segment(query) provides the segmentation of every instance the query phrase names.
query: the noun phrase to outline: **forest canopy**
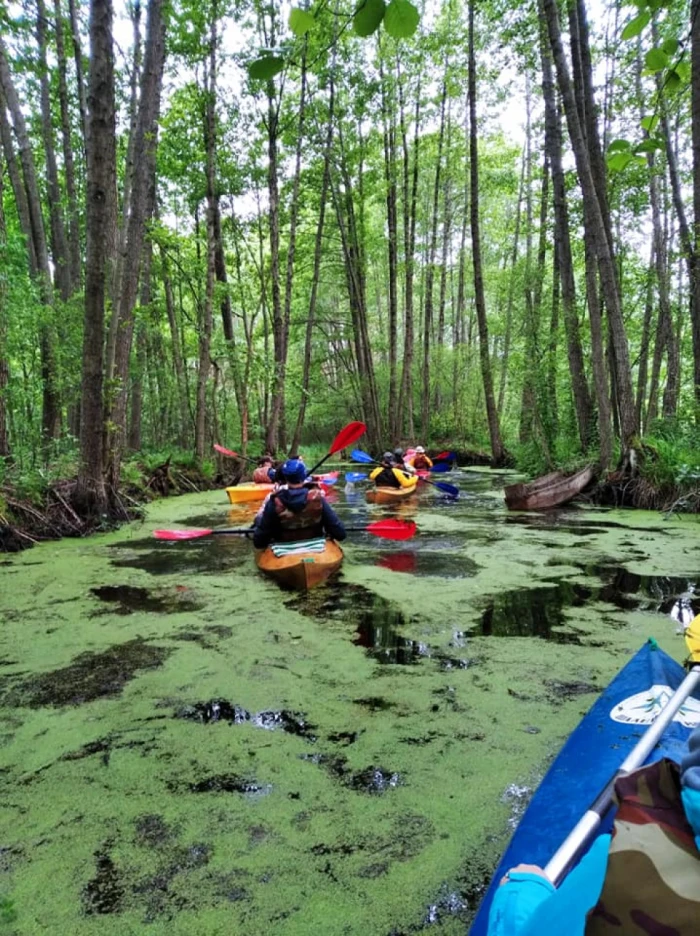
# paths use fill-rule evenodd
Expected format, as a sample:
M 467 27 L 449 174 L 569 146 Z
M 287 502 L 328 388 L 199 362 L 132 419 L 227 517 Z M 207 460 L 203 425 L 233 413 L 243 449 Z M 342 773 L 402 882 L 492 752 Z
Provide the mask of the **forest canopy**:
M 516 462 L 530 470 L 595 461 L 632 468 L 647 439 L 675 439 L 696 450 L 695 425 L 700 388 L 700 272 L 696 221 L 700 210 L 700 4 L 641 0 L 628 4 L 548 0 L 433 3 L 418 7 L 406 0 L 287 4 L 206 0 L 111 1 L 0 4 L 0 463 L 3 471 L 71 455 L 77 471 L 76 505 L 104 509 L 119 486 L 124 458 L 138 451 L 182 449 L 205 461 L 215 442 L 279 454 L 332 438 L 343 421 L 362 419 L 375 453 L 401 441 L 445 442 L 488 451 L 495 465 Z

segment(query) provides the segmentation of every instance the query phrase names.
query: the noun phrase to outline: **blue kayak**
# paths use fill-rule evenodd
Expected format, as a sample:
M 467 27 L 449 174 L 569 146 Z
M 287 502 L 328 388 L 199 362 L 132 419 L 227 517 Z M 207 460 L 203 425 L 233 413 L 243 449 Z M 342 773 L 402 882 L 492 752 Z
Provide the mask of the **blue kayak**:
M 496 870 L 470 930 L 470 936 L 487 935 L 489 909 L 499 882 L 507 870 L 523 861 L 544 867 L 659 713 L 685 676 L 682 666 L 653 644 L 643 646 L 616 676 L 570 736 L 540 784 L 518 826 Z M 649 759 L 654 761 L 666 756 L 678 762 L 687 750 L 687 740 L 693 728 L 700 724 L 700 702 L 698 689 L 682 706 Z M 614 814 L 611 810 L 600 828 L 600 834 L 610 832 Z

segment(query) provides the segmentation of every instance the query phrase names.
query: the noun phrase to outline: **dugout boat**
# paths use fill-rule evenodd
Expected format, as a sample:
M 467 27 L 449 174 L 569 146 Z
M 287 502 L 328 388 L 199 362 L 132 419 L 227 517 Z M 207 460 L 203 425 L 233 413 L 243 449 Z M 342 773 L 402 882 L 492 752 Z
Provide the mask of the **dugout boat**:
M 261 571 L 285 587 L 301 591 L 309 590 L 325 581 L 340 568 L 343 558 L 343 551 L 333 540 L 319 539 L 293 543 L 280 543 L 256 552 L 255 562 Z
M 594 470 L 592 466 L 588 466 L 574 474 L 567 474 L 559 471 L 548 474 L 529 483 L 518 483 L 505 487 L 504 494 L 507 507 L 511 510 L 537 510 L 561 506 L 572 500 L 586 488 L 594 480 Z
M 601 795 L 638 742 L 645 736 L 652 749 L 644 755 L 639 764 L 659 761 L 663 756 L 678 763 L 687 751 L 688 737 L 700 721 L 700 691 L 697 683 L 655 745 L 651 736 L 653 724 L 686 676 L 682 667 L 650 641 L 637 652 L 613 679 L 567 740 L 534 794 L 499 863 L 469 931 L 470 936 L 487 936 L 490 908 L 500 881 L 507 871 L 520 863 L 539 865 L 555 876 L 554 867 L 567 870 L 589 850 L 599 835 L 610 833 L 615 811 L 612 799 Z M 602 821 L 567 864 L 563 857 L 576 834 L 567 840 L 583 816 L 589 821 L 596 811 L 602 815 Z

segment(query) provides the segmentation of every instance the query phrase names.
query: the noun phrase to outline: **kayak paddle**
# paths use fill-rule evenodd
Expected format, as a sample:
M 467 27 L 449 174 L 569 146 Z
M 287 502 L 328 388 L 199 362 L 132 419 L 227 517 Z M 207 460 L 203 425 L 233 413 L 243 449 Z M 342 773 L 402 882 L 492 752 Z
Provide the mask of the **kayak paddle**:
M 232 450 L 230 450 L 218 444 L 214 444 L 213 447 L 216 451 L 224 455 L 257 464 L 258 459 L 251 458 L 247 456 L 244 456 Z
M 456 461 L 456 453 L 449 451 L 444 451 L 434 456 L 432 460 L 435 462 L 442 461 Z
M 447 462 L 437 462 L 429 469 L 431 473 L 437 474 L 442 473 L 446 473 L 451 471 L 451 464 Z
M 418 530 L 414 521 L 387 519 L 374 522 L 365 526 L 351 527 L 345 527 L 347 532 L 366 532 L 376 536 L 390 539 L 401 540 L 412 538 Z M 247 535 L 253 532 L 253 527 L 244 529 L 223 528 L 217 529 L 161 530 L 155 530 L 153 535 L 156 539 L 177 541 L 195 539 L 216 535 Z
M 345 480 L 348 482 L 353 483 L 361 481 L 366 480 L 368 476 L 367 473 L 361 472 L 346 472 L 345 476 Z
M 595 835 L 613 800 L 615 784 L 618 779 L 643 765 L 682 705 L 700 683 L 700 616 L 696 616 L 684 633 L 690 656 L 686 662 L 689 672 L 656 718 L 637 743 L 547 864 L 544 870 L 549 880 L 556 886 L 562 881 L 571 866 Z
M 445 482 L 434 482 L 427 479 L 423 478 L 424 483 L 430 484 L 453 498 L 459 497 L 459 488 Z M 381 463 L 377 462 L 368 454 L 360 450 L 353 450 L 351 454 L 351 458 L 356 461 L 366 464 L 371 464 L 381 466 Z M 407 475 L 410 476 L 410 472 L 399 469 Z
M 323 463 L 335 453 L 357 441 L 363 435 L 366 430 L 366 425 L 360 421 L 355 421 L 346 425 L 336 436 L 332 444 L 328 453 L 315 465 L 307 472 L 307 476 L 314 474 Z

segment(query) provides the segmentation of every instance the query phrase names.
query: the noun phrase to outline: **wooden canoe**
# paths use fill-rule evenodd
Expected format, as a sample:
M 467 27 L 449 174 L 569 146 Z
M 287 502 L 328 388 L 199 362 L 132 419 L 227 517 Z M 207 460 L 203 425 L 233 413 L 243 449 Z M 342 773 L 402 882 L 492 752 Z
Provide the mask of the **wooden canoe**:
M 300 552 L 280 557 L 276 557 L 270 547 L 256 552 L 255 560 L 259 569 L 285 587 L 301 591 L 308 590 L 322 583 L 341 567 L 344 552 L 334 541 L 326 540 L 324 552 Z
M 520 483 L 508 486 L 504 490 L 506 505 L 511 510 L 537 510 L 560 506 L 569 502 L 579 494 L 590 484 L 594 477 L 594 470 L 592 466 L 588 466 L 574 474 L 566 474 L 562 472 L 554 472 L 528 483 Z
M 379 486 L 366 492 L 366 498 L 368 502 L 379 504 L 388 504 L 402 501 L 416 493 L 417 483 L 409 487 L 396 488 Z
M 236 486 L 228 487 L 225 489 L 229 499 L 232 504 L 264 500 L 266 496 L 274 490 L 275 485 L 271 484 L 259 484 L 251 482 L 249 483 L 243 483 Z

